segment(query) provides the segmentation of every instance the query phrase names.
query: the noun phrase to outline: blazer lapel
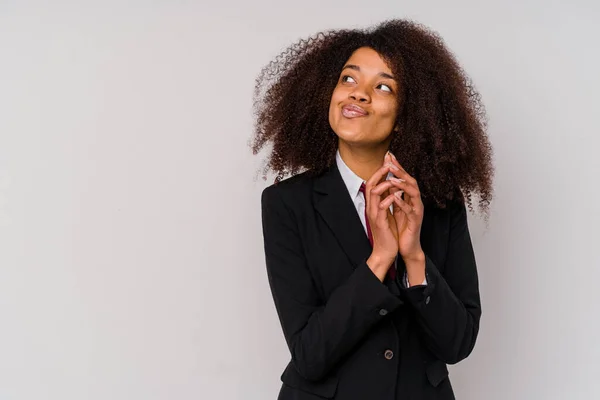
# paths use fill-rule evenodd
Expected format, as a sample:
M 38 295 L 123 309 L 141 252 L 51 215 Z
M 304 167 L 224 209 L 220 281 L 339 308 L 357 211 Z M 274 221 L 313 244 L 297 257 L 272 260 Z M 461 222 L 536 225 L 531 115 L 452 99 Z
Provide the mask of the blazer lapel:
M 335 163 L 329 169 L 329 170 L 315 180 L 314 189 L 314 202 L 316 210 L 322 217 L 338 241 L 341 247 L 348 256 L 354 266 L 356 266 L 368 258 L 372 250 L 369 240 L 365 232 L 351 197 Z

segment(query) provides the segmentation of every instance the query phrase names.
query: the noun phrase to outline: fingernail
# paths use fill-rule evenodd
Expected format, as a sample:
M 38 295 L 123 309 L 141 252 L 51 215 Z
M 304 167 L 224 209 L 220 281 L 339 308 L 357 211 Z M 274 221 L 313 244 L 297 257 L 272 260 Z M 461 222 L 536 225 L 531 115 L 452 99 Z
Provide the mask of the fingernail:
M 394 154 L 388 151 L 388 152 L 394 160 L 397 160 Z
M 389 179 L 400 183 L 405 182 L 405 180 L 400 178 L 392 177 L 389 178 Z
M 394 193 L 394 194 L 397 198 L 402 200 L 402 197 L 403 191 L 401 190 Z
M 400 169 L 396 166 L 393 164 L 390 163 L 386 164 L 386 165 L 395 170 L 399 171 Z

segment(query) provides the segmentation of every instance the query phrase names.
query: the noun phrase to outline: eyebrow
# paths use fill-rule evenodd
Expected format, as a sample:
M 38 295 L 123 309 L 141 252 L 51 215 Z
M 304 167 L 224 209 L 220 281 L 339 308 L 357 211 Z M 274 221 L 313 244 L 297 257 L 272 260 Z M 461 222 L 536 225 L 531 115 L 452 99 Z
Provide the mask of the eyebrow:
M 355 70 L 360 72 L 360 67 L 356 65 L 350 64 L 348 64 L 344 66 L 342 70 L 346 69 L 347 68 Z M 378 75 L 384 78 L 390 79 L 394 80 L 395 78 L 391 75 L 384 72 L 380 72 Z

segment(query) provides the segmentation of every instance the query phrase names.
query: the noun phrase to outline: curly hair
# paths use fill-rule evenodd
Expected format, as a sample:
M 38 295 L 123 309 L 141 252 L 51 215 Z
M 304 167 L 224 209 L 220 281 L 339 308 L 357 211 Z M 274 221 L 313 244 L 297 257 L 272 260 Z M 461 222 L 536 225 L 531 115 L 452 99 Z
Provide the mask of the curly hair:
M 487 216 L 493 192 L 492 183 L 493 178 L 492 149 L 486 133 L 487 119 L 480 95 L 453 55 L 445 46 L 439 34 L 416 22 L 408 20 L 389 20 L 369 29 L 337 30 L 321 32 L 306 39 L 302 39 L 289 47 L 263 68 L 256 80 L 254 95 L 255 130 L 251 146 L 255 155 L 267 144 L 273 144 L 263 172 L 263 179 L 270 170 L 277 173 L 275 184 L 289 174 L 293 175 L 303 170 L 310 174 L 321 174 L 334 163 L 338 140 L 329 123 L 328 112 L 331 96 L 339 78 L 340 71 L 356 49 L 363 47 L 372 48 L 381 55 L 399 81 L 397 126 L 399 131 L 393 134 L 389 149 L 397 158 L 406 171 L 417 180 L 423 201 L 445 208 L 449 201 L 466 200 L 472 212 L 472 194 L 479 195 L 479 208 Z

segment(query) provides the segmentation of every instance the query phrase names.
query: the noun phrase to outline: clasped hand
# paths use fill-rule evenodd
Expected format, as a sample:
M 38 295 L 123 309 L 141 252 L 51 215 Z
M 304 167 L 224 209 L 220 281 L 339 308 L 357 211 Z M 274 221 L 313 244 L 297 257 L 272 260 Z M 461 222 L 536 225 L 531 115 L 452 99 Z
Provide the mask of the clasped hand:
M 405 171 L 394 156 L 389 151 L 384 158 L 384 165 L 367 180 L 365 192 L 367 214 L 373 237 L 373 254 L 377 254 L 380 259 L 393 260 L 399 252 L 405 261 L 421 258 L 423 254 L 420 242 L 420 235 L 423 217 L 424 207 L 416 180 Z M 388 180 L 384 180 L 389 171 L 394 175 Z M 388 209 L 393 205 L 393 213 Z

